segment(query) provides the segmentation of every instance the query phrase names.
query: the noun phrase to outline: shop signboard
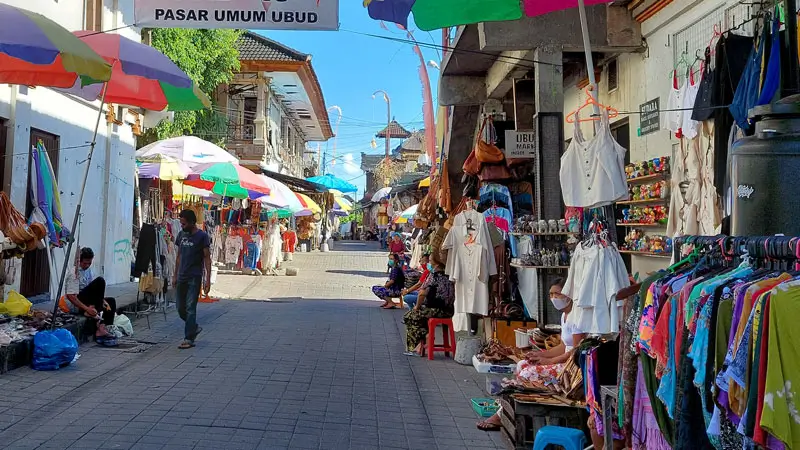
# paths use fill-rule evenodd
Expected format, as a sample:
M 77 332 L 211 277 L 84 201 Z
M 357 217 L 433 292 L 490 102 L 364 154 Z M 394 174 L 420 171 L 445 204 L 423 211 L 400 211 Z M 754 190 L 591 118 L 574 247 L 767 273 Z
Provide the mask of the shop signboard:
M 526 159 L 531 159 L 536 157 L 538 150 L 538 139 L 535 131 L 526 131 L 506 130 L 505 135 L 505 154 L 506 158 Z
M 640 124 L 639 135 L 642 136 L 658 131 L 660 128 L 660 98 L 656 98 L 640 105 Z
M 339 0 L 134 0 L 134 17 L 136 26 L 146 28 L 248 29 L 253 30 L 339 30 Z

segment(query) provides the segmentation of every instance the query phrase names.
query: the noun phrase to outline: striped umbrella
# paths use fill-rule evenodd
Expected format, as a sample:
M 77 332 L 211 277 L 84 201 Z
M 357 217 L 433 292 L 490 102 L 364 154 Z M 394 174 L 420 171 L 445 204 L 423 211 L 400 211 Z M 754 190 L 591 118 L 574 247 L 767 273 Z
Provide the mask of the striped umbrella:
M 41 139 L 32 150 L 32 163 L 35 169 L 31 174 L 33 202 L 36 208 L 35 214 L 44 217 L 42 221 L 47 229 L 48 237 L 51 245 L 61 247 L 66 243 L 69 232 L 63 223 L 61 208 L 60 196 L 56 178 L 47 152 Z
M 139 178 L 170 180 L 182 180 L 187 178 L 192 172 L 188 165 L 182 161 L 163 155 L 157 158 L 153 158 L 146 161 L 137 160 L 136 162 L 139 172 Z
M 305 194 L 295 193 L 296 197 L 300 202 L 304 209 L 300 211 L 295 213 L 295 216 L 307 216 L 315 214 L 320 214 L 322 211 L 321 207 L 313 200 Z
M 0 2 L 0 80 L 0 84 L 9 84 L 66 88 L 78 84 L 96 83 L 109 80 L 111 76 L 111 66 L 85 43 L 52 20 L 40 14 Z
M 413 221 L 413 218 L 417 211 L 418 205 L 414 205 L 403 211 L 395 220 L 395 223 L 408 223 L 409 221 Z
M 210 108 L 211 104 L 207 96 L 199 90 L 191 78 L 170 59 L 155 48 L 134 41 L 118 34 L 77 31 L 75 35 L 81 37 L 84 42 L 113 66 L 113 72 L 107 84 L 105 98 L 106 103 L 134 106 L 156 111 L 168 110 L 173 111 L 199 110 Z M 102 86 L 75 86 L 65 91 L 88 100 L 94 100 L 102 97 Z
M 250 170 L 235 163 L 210 163 L 189 165 L 193 172 L 184 183 L 191 186 L 207 190 L 219 195 L 243 199 L 247 198 L 254 199 L 270 194 L 270 189 L 263 179 Z

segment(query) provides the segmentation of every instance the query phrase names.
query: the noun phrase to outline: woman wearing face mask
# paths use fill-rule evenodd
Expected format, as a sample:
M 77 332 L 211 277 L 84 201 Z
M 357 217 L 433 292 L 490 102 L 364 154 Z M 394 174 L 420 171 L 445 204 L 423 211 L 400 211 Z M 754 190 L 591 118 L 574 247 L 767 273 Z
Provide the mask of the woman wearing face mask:
M 568 322 L 567 319 L 573 308 L 573 301 L 561 292 L 566 281 L 562 278 L 557 278 L 551 286 L 549 291 L 550 299 L 554 307 L 561 312 L 561 343 L 557 346 L 547 350 L 528 353 L 525 360 L 519 362 L 517 366 L 517 377 L 523 379 L 547 384 L 557 379 L 563 370 L 566 363 L 572 355 L 575 347 L 585 338 L 585 334 L 574 325 Z M 478 428 L 485 431 L 495 431 L 501 429 L 500 410 L 494 416 L 477 424 Z
M 404 354 L 408 356 L 422 356 L 426 339 L 428 334 L 428 319 L 433 318 L 451 318 L 454 313 L 454 284 L 444 272 L 445 265 L 433 258 L 433 270 L 419 291 L 419 298 L 413 309 L 404 315 L 403 321 L 406 326 L 406 332 L 407 350 Z
M 429 261 L 429 255 L 426 254 L 421 256 L 419 261 L 421 272 L 419 280 L 417 283 L 410 287 L 401 291 L 401 296 L 410 309 L 415 307 L 418 300 L 419 291 L 427 279 L 433 269 L 432 265 Z
M 402 289 L 405 287 L 405 275 L 400 258 L 396 253 L 389 255 L 389 278 L 383 286 L 373 286 L 372 291 L 376 296 L 384 301 L 380 308 L 388 309 L 392 309 L 396 308 L 391 300 L 394 298 L 400 298 Z

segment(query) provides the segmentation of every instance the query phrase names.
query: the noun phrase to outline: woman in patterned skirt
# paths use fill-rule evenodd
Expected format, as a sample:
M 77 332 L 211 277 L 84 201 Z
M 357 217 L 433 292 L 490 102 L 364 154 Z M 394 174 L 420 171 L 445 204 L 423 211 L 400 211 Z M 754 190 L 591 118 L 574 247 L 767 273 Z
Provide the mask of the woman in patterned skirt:
M 432 257 L 433 270 L 419 291 L 418 300 L 414 308 L 405 314 L 403 321 L 406 325 L 407 339 L 407 350 L 404 354 L 408 356 L 421 356 L 423 352 L 426 338 L 428 333 L 428 318 L 451 318 L 454 313 L 454 284 L 444 272 L 444 264 Z

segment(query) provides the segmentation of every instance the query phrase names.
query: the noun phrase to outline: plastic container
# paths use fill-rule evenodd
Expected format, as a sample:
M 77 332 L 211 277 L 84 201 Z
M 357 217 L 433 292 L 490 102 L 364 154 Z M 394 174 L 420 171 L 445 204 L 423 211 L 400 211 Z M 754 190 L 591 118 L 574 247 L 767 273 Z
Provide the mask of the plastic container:
M 473 409 L 479 416 L 486 418 L 490 417 L 497 413 L 500 408 L 500 404 L 496 399 L 488 398 L 472 398 L 471 401 Z
M 482 362 L 481 363 L 478 359 L 476 354 L 472 358 L 473 365 L 478 373 L 485 373 L 508 374 L 513 374 L 516 369 L 516 364 L 500 365 Z
M 530 342 L 530 338 L 527 330 L 523 329 L 515 329 L 515 333 L 516 347 L 519 348 L 528 348 L 531 346 Z
M 800 203 L 800 183 L 796 182 L 800 167 L 800 96 L 790 96 L 774 104 L 755 107 L 749 113 L 755 127 L 755 135 L 738 140 L 732 147 L 730 157 L 730 167 L 732 194 L 731 235 L 742 236 L 767 236 L 780 233 L 791 236 L 800 234 L 800 223 L 795 215 Z
M 502 374 L 490 373 L 486 375 L 486 390 L 487 394 L 492 395 L 499 395 L 503 390 L 502 382 L 506 379 L 514 376 L 511 374 Z

